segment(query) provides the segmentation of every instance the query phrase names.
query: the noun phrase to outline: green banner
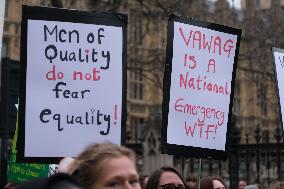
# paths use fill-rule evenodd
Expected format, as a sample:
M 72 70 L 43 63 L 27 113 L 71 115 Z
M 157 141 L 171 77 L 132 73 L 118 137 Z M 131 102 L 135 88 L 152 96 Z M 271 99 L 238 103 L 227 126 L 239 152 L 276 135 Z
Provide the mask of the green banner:
M 8 182 L 20 183 L 29 180 L 34 179 L 40 177 L 46 177 L 48 176 L 49 168 L 49 164 L 41 164 L 21 163 L 16 163 L 16 156 L 17 152 L 16 148 L 16 144 L 18 136 L 18 120 L 17 118 L 16 127 L 16 128 L 13 141 L 12 150 L 8 166 L 8 170 L 7 177 Z
M 49 165 L 45 164 L 40 164 L 20 163 L 16 163 L 16 154 L 14 153 L 12 153 L 9 162 L 8 169 L 8 173 L 7 178 L 9 182 L 21 183 L 22 182 L 40 177 L 47 177 L 48 175 L 49 169 Z

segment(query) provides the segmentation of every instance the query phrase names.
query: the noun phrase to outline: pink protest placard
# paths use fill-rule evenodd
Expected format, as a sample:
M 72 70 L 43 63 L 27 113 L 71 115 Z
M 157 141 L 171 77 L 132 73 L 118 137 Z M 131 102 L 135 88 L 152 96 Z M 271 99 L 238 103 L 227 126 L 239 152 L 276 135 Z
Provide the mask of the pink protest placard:
M 169 23 L 168 35 L 167 59 L 165 72 L 164 85 L 163 121 L 162 136 L 163 150 L 169 153 L 210 158 L 223 159 L 226 149 L 226 142 L 227 128 L 231 111 L 232 101 L 233 95 L 232 91 L 241 31 L 236 29 L 210 23 L 175 16 L 171 15 Z
M 280 119 L 282 127 L 282 133 L 284 129 L 283 123 L 284 117 L 283 118 L 284 108 L 284 99 L 283 101 L 284 93 L 284 87 L 283 89 L 284 83 L 283 75 L 284 73 L 284 50 L 282 49 L 273 47 L 272 49 L 273 53 L 274 61 L 274 71 L 275 75 L 276 87 L 278 94 L 277 93 L 279 109 Z

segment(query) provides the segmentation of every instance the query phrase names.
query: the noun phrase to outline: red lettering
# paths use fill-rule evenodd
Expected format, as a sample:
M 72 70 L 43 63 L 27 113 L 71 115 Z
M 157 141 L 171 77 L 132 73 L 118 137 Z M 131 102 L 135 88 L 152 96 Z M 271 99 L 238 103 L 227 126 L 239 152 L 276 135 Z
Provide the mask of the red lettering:
M 210 71 L 210 67 L 213 67 L 213 73 L 215 73 L 215 69 L 216 65 L 215 64 L 215 60 L 214 59 L 210 59 L 208 64 L 207 71 L 208 73 Z
M 179 81 L 179 86 L 180 88 L 184 87 L 186 89 L 187 87 L 195 89 L 194 80 L 193 76 L 189 81 L 188 78 L 188 72 L 186 72 L 186 75 L 185 80 L 182 74 L 180 74 Z
M 191 63 L 192 61 L 192 65 L 189 65 L 190 70 L 191 69 L 195 69 L 196 67 L 196 63 L 195 56 L 188 56 L 186 53 L 184 56 L 184 65 L 186 68 L 187 62 L 188 59 Z
M 212 52 L 216 53 L 216 48 L 218 48 L 217 51 L 219 51 L 219 55 L 221 55 L 221 39 L 218 35 L 214 40 L 214 51 Z
M 73 71 L 73 80 L 78 80 L 76 79 L 83 80 L 83 76 L 85 80 L 91 80 L 96 81 L 100 80 L 100 76 L 99 73 L 101 72 L 96 70 L 98 69 L 94 68 L 93 67 L 92 73 L 86 73 L 84 74 L 83 72 L 79 71 Z
M 198 125 L 200 129 L 200 138 L 202 138 L 202 136 L 203 126 L 206 125 L 202 123 L 198 123 Z
M 195 41 L 197 41 L 198 42 L 199 50 L 201 49 L 201 32 L 200 31 L 196 31 L 194 32 L 193 41 L 193 48 L 195 48 Z
M 179 87 L 185 89 L 185 90 L 189 89 L 188 90 L 192 89 L 193 90 L 197 90 L 207 92 L 224 95 L 229 95 L 229 91 L 228 82 L 222 85 L 222 84 L 207 82 L 206 80 L 206 76 L 203 76 L 203 79 L 199 74 L 197 78 L 193 77 L 189 78 L 189 72 L 185 72 L 187 73 L 180 73 L 179 80 Z
M 224 95 L 224 90 L 222 86 L 220 86 L 219 91 L 219 93 L 223 93 Z
M 226 81 L 225 88 L 225 94 L 228 95 L 229 94 L 228 90 L 228 86 Z
M 73 80 L 77 80 L 77 76 L 79 75 L 79 79 L 82 80 L 83 78 L 83 73 L 81 72 L 74 71 L 73 74 Z
M 205 132 L 206 134 L 206 139 L 208 139 L 209 132 L 210 133 L 214 131 L 210 129 L 213 128 L 215 128 L 215 125 L 207 125 L 207 128 Z M 214 136 L 214 138 L 215 138 L 215 137 Z
M 93 68 L 93 80 L 95 81 L 100 80 L 100 76 L 98 75 L 100 72 L 101 71 L 97 71 L 96 68 Z
M 213 36 L 211 36 L 210 45 L 207 40 L 206 42 L 206 37 L 205 36 L 207 35 L 203 34 L 203 47 L 204 51 L 206 47 L 207 47 L 209 54 L 210 52 L 213 38 Z
M 184 111 L 181 110 L 176 108 L 182 107 L 184 106 L 176 104 L 180 101 L 182 101 L 185 99 L 181 98 L 180 98 L 176 100 L 174 108 L 175 108 L 175 111 L 182 112 Z
M 192 128 L 189 124 L 187 129 L 187 127 L 186 120 L 184 126 L 186 133 L 186 135 L 189 136 L 189 132 L 192 137 L 193 137 L 194 131 L 195 133 L 196 124 L 196 122 L 193 128 Z
M 183 41 L 184 41 L 186 46 L 189 47 L 195 48 L 201 50 L 201 49 L 209 52 L 210 53 L 216 53 L 220 55 L 227 55 L 228 59 L 230 56 L 231 52 L 235 45 L 233 40 L 231 39 L 226 40 L 226 41 L 219 36 L 206 36 L 206 33 L 202 33 L 201 31 L 191 29 L 188 35 L 185 35 L 182 27 L 179 27 L 179 32 L 182 37 Z M 191 41 L 191 37 L 193 38 L 192 43 Z
M 64 75 L 62 72 L 58 72 L 57 74 L 56 70 L 56 66 L 54 64 L 51 71 L 50 69 L 50 71 L 46 73 L 46 79 L 48 80 L 52 80 L 63 79 Z
M 85 79 L 88 80 L 90 80 L 92 78 L 91 74 L 87 73 L 85 75 Z
M 57 77 L 58 75 L 58 79 L 62 79 L 64 76 L 65 75 L 61 72 L 58 72 Z
M 192 32 L 192 31 L 191 29 L 190 34 L 188 38 L 189 39 L 186 39 L 183 32 L 181 27 L 180 26 L 179 30 L 184 41 L 186 45 L 187 46 L 188 46 L 191 38 Z
M 194 78 L 191 78 L 188 83 L 189 88 L 191 88 L 195 89 L 194 80 Z
M 216 124 L 215 129 L 215 135 L 216 135 L 218 127 Z M 214 138 L 215 140 L 215 137 Z
M 186 73 L 186 77 L 184 80 L 183 74 L 180 74 L 180 88 L 184 87 L 186 90 L 187 86 L 188 74 L 188 72 Z
M 189 60 L 194 64 L 191 66 L 189 66 L 189 68 L 194 69 L 196 67 L 196 63 L 195 56 L 189 56 Z
M 229 39 L 229 41 L 228 39 L 224 45 L 223 50 L 226 52 L 228 52 L 228 58 L 229 58 L 231 51 L 231 49 L 235 46 L 231 45 L 233 44 L 233 40 Z
M 195 123 L 194 126 L 191 126 L 186 123 L 186 120 L 184 123 L 184 127 L 186 135 L 189 136 L 194 137 L 195 131 L 197 128 L 197 126 L 199 127 L 199 131 L 198 130 L 196 131 L 200 133 L 199 134 L 199 138 L 201 139 L 203 138 L 208 140 L 210 135 L 213 135 L 213 139 L 215 139 L 215 138 L 217 131 L 218 126 L 213 124 L 210 124 L 206 125 L 202 123 Z

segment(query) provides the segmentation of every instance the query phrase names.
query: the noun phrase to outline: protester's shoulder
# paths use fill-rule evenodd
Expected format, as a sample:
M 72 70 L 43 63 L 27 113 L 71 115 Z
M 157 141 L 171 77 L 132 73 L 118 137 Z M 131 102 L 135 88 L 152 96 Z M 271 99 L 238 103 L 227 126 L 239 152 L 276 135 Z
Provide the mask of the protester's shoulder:
M 39 189 L 44 187 L 42 186 L 46 186 L 48 182 L 48 178 L 39 178 L 34 180 L 33 180 L 22 183 L 16 186 L 15 189 Z
M 257 185 L 253 184 L 249 184 L 251 185 L 247 185 L 243 188 L 246 189 L 259 189 Z
M 46 189 L 57 188 L 60 186 L 62 186 L 61 188 L 66 188 L 64 187 L 63 186 L 73 186 L 79 188 L 79 185 L 75 179 L 70 175 L 63 173 L 58 173 L 54 175 L 53 175 L 50 177 L 39 178 L 37 179 L 25 182 L 15 187 L 15 189 Z M 57 185 L 58 187 L 56 187 Z

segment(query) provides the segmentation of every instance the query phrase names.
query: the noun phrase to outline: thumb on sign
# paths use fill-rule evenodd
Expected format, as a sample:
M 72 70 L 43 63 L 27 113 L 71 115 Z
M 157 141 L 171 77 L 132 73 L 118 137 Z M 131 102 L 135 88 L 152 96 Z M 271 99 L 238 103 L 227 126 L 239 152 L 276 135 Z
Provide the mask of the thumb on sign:
M 71 165 L 74 160 L 74 159 L 70 157 L 66 157 L 62 159 L 59 163 L 58 167 L 58 171 L 62 173 L 67 173 L 70 165 Z

